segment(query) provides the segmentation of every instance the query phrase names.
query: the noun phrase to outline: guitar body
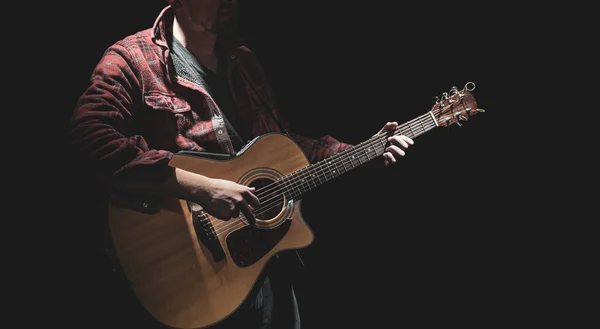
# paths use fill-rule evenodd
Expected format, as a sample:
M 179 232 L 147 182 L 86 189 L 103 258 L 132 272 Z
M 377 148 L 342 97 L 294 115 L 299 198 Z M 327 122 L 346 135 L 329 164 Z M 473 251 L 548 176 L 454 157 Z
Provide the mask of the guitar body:
M 136 296 L 150 314 L 165 325 L 175 328 L 201 328 L 215 324 L 226 318 L 239 307 L 250 293 L 266 264 L 274 255 L 282 251 L 307 247 L 313 240 L 313 233 L 302 218 L 299 200 L 287 200 L 284 194 L 274 194 L 279 200 L 269 213 L 258 215 L 255 225 L 250 225 L 242 218 L 235 218 L 225 221 L 211 217 L 200 209 L 191 208 L 185 200 L 168 199 L 157 213 L 145 213 L 128 208 L 115 201 L 109 204 L 109 220 L 111 236 L 119 263 L 130 282 Z M 171 166 L 215 178 L 228 179 L 248 186 L 273 182 L 284 175 L 301 169 L 309 165 L 307 158 L 296 143 L 283 134 L 273 133 L 257 138 L 235 157 L 225 160 L 219 160 L 191 154 L 177 153 L 170 162 Z M 275 199 L 268 195 L 265 199 L 268 203 Z

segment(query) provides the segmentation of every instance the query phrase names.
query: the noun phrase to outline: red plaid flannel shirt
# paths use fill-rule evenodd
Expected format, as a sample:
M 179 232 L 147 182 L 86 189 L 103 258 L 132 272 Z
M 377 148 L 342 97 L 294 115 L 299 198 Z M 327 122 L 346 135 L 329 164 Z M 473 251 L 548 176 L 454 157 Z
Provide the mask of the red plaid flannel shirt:
M 158 172 L 167 172 L 169 159 L 179 150 L 216 152 L 232 154 L 234 150 L 218 106 L 202 87 L 175 74 L 167 41 L 167 30 L 173 19 L 172 8 L 166 7 L 161 12 L 152 28 L 138 32 L 119 41 L 109 47 L 93 71 L 90 85 L 79 98 L 72 120 L 71 136 L 75 151 L 82 153 L 91 161 L 99 178 L 105 180 L 114 175 L 136 168 L 152 168 Z M 256 136 L 270 132 L 281 132 L 278 125 L 266 111 L 272 111 L 313 163 L 351 146 L 329 136 L 313 139 L 294 134 L 289 131 L 289 124 L 279 115 L 276 102 L 263 70 L 253 52 L 238 40 L 219 40 L 217 46 L 230 61 L 227 75 L 241 119 L 252 126 L 252 133 Z M 191 103 L 197 104 L 192 108 Z

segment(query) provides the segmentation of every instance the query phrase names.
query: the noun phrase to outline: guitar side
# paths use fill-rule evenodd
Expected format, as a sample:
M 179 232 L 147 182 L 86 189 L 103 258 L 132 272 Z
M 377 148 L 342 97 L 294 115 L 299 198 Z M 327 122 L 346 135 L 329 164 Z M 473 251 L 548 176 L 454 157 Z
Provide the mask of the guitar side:
M 299 200 L 284 200 L 273 216 L 263 218 L 259 216 L 255 228 L 240 224 L 239 218 L 225 222 L 204 214 L 204 219 L 218 238 L 216 249 L 222 249 L 222 258 L 215 257 L 215 246 L 201 242 L 193 219 L 197 214 L 189 208 L 185 200 L 170 199 L 166 201 L 160 211 L 154 214 L 141 213 L 121 206 L 113 201 L 109 206 L 109 220 L 111 235 L 118 260 L 138 299 L 149 313 L 159 321 L 174 329 L 203 328 L 217 323 L 231 315 L 246 298 L 254 286 L 268 260 L 280 251 L 304 248 L 311 244 L 315 237 L 301 215 Z M 307 158 L 295 142 L 283 134 L 273 133 L 259 137 L 236 157 L 228 160 L 218 160 L 177 153 L 168 165 L 211 177 L 231 180 L 246 185 L 261 180 L 272 180 L 310 165 Z M 241 242 L 249 238 L 265 240 L 271 244 L 260 243 L 261 248 L 251 248 Z

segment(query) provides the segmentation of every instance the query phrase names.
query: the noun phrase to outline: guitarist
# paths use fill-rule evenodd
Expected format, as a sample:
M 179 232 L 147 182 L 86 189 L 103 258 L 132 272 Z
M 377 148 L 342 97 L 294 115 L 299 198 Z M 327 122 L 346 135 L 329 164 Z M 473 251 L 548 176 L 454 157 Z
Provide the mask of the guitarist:
M 173 154 L 181 150 L 234 154 L 251 138 L 270 132 L 286 132 L 300 145 L 310 161 L 315 162 L 352 146 L 327 136 L 316 139 L 300 136 L 290 131 L 289 125 L 279 114 L 274 96 L 255 54 L 235 35 L 237 18 L 237 0 L 169 0 L 151 28 L 130 35 L 108 47 L 92 73 L 89 85 L 80 97 L 72 117 L 71 138 L 73 149 L 81 158 L 103 188 L 129 195 L 149 195 L 157 198 L 172 197 L 197 203 L 213 216 L 227 220 L 242 213 L 249 219 L 254 218 L 251 207 L 259 207 L 259 202 L 252 188 L 229 181 L 204 176 L 167 166 Z M 219 324 L 214 328 L 300 328 L 300 319 L 292 284 L 281 256 L 267 266 L 263 282 L 236 313 Z M 404 136 L 394 136 L 382 157 L 382 164 L 393 164 L 414 141 Z M 387 122 L 380 131 L 389 131 L 398 127 L 396 122 Z

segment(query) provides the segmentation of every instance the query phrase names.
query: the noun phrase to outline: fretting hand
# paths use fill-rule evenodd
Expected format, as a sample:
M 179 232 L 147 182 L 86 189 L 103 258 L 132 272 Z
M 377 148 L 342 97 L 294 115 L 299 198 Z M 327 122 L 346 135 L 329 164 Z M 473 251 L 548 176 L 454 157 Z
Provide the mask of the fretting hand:
M 384 164 L 386 167 L 397 162 L 397 157 L 401 157 L 406 155 L 405 150 L 414 144 L 413 140 L 407 136 L 403 135 L 394 135 L 387 138 L 387 140 L 390 144 L 385 150 L 383 154 Z M 387 122 L 383 127 L 378 133 L 378 134 L 390 132 L 395 130 L 398 126 L 398 122 Z

